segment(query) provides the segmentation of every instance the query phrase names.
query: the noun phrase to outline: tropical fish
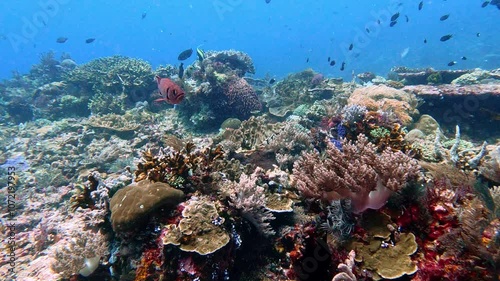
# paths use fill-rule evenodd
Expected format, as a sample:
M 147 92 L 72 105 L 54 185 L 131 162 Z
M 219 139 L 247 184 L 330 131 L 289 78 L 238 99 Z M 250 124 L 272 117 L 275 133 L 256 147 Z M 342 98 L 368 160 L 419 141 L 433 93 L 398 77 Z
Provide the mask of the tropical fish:
M 330 62 L 331 61 L 331 57 L 328 57 L 327 61 Z
M 427 39 L 424 39 L 424 43 L 426 44 L 427 43 Z
M 463 60 L 467 60 L 467 57 L 463 56 L 460 58 Z
M 479 37 L 480 37 L 481 34 L 480 33 L 476 33 L 476 36 Z
M 95 40 L 95 38 L 89 38 L 85 40 L 85 43 L 89 44 L 90 43 L 94 42 Z
M 400 14 L 399 12 L 397 13 L 393 15 L 392 15 L 391 20 L 392 21 L 390 22 L 395 21 L 399 18 Z
M 448 66 L 453 66 L 458 62 L 454 61 L 452 61 L 448 63 Z
M 64 43 L 69 39 L 66 37 L 60 37 L 56 39 L 56 42 L 59 43 Z
M 307 58 L 306 61 L 307 64 L 309 62 L 309 58 Z
M 182 62 L 179 67 L 179 71 L 178 75 L 180 79 L 182 79 L 184 74 L 184 67 Z
M 145 19 L 147 15 L 147 12 L 143 12 L 141 16 L 141 19 Z
M 183 90 L 176 84 L 171 80 L 167 78 L 162 78 L 159 76 L 155 76 L 158 85 L 158 89 L 160 94 L 162 97 L 153 101 L 158 102 L 164 101 L 168 103 L 173 105 L 178 104 L 184 99 L 185 94 Z
M 406 15 L 405 14 L 406 22 L 409 22 L 409 17 Z
M 444 15 L 440 17 L 440 21 L 444 21 L 448 19 L 450 15 L 451 14 L 448 14 Z
M 276 81 L 276 79 L 272 78 L 269 80 L 269 85 L 271 85 L 275 83 Z
M 397 21 L 391 21 L 390 26 L 391 27 L 393 27 L 396 23 L 397 25 Z
M 482 3 L 481 7 L 484 8 L 487 6 L 489 6 L 487 5 L 491 2 L 488 1 L 486 1 Z
M 268 4 L 272 1 L 270 0 L 265 0 L 265 3 Z
M 423 6 L 423 1 L 421 1 L 418 6 L 418 10 L 422 10 Z
M 447 41 L 452 38 L 452 35 L 450 34 L 446 35 L 445 35 L 440 38 L 440 41 L 444 42 Z
M 205 56 L 205 54 L 203 50 L 199 47 L 197 47 L 196 52 L 198 59 L 200 62 L 204 60 Z
M 192 52 L 193 54 L 193 49 L 189 49 L 182 51 L 178 56 L 178 60 L 181 61 L 188 59 L 190 56 L 191 58 Z
M 330 66 L 333 66 L 337 63 L 335 62 L 337 61 L 333 60 L 331 61 L 330 62 Z
M 345 62 L 342 62 L 342 64 L 340 70 L 343 71 L 344 71 L 345 67 Z
M 348 49 L 351 50 L 353 49 L 353 44 L 352 43 L 350 44 Z

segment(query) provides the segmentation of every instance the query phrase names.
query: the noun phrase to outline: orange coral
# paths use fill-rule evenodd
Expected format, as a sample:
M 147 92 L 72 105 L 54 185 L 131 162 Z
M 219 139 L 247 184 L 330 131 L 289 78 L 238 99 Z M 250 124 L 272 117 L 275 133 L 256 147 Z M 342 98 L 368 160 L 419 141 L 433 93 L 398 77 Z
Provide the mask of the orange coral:
M 382 85 L 378 85 L 376 86 L 370 86 L 356 89 L 349 98 L 348 103 L 350 105 L 357 105 L 364 106 L 369 110 L 374 111 L 381 110 L 389 112 L 392 112 L 397 115 L 403 125 L 407 125 L 412 122 L 412 117 L 410 116 L 418 113 L 416 109 L 417 105 L 417 100 L 415 95 L 407 93 L 403 91 Z

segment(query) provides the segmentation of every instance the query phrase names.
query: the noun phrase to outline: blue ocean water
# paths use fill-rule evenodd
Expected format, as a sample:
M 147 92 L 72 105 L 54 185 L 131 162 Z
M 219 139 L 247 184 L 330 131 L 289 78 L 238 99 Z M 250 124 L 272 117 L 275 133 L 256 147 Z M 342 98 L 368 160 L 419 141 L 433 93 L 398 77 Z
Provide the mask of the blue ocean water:
M 53 50 L 57 55 L 67 52 L 79 64 L 101 57 L 119 54 L 147 60 L 155 67 L 161 64 L 177 64 L 177 56 L 182 50 L 199 46 L 207 50 L 219 50 L 234 49 L 246 52 L 253 58 L 258 76 L 269 75 L 279 77 L 310 67 L 329 76 L 350 78 L 353 72 L 371 71 L 384 76 L 392 66 L 451 68 L 447 65 L 451 60 L 459 63 L 452 68 L 466 69 L 478 67 L 486 69 L 498 67 L 500 59 L 498 24 L 500 10 L 492 5 L 482 8 L 482 0 L 423 0 L 423 10 L 418 10 L 419 1 L 399 0 L 321 1 L 273 0 L 268 3 L 264 0 L 253 1 L 231 0 L 185 1 L 171 1 L 151 0 L 145 1 L 41 0 L 37 1 L 20 0 L 0 2 L 0 80 L 9 78 L 13 70 L 26 73 L 32 64 L 37 63 L 41 54 Z M 395 26 L 390 27 L 390 17 L 399 11 L 400 15 Z M 453 34 L 452 40 L 441 42 L 440 37 L 447 34 Z M 58 37 L 69 38 L 64 44 L 56 43 Z M 335 66 L 329 66 L 328 57 L 337 62 Z M 86 38 L 95 38 L 94 43 L 86 44 Z M 444 14 L 451 15 L 444 21 L 438 20 Z M 346 62 L 345 71 L 339 70 L 342 62 Z M 350 44 L 354 44 L 352 50 L 348 50 Z M 467 60 L 460 60 L 463 55 Z

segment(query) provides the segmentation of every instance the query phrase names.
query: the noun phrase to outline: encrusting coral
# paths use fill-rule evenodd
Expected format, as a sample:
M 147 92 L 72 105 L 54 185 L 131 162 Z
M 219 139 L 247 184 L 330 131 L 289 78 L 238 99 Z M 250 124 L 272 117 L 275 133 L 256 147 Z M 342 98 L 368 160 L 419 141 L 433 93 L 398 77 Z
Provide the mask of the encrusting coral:
M 392 192 L 403 188 L 409 181 L 418 177 L 420 168 L 416 161 L 400 151 L 394 152 L 388 149 L 377 155 L 376 146 L 370 143 L 364 135 L 360 135 L 355 143 L 343 141 L 341 150 L 329 141 L 327 151 L 322 156 L 317 152 L 305 153 L 294 165 L 293 171 L 297 188 L 305 198 L 313 198 L 328 201 L 342 199 L 351 199 L 354 210 L 359 213 L 368 208 L 379 208 L 383 206 Z
M 188 252 L 195 252 L 201 255 L 207 255 L 215 252 L 229 243 L 230 239 L 229 234 L 225 231 L 223 226 L 224 220 L 218 213 L 215 203 L 205 197 L 191 198 L 186 204 L 182 213 L 182 218 L 177 225 L 173 224 L 167 225 L 165 229 L 165 234 L 163 238 L 163 244 L 166 245 L 172 244 L 180 247 L 181 250 Z

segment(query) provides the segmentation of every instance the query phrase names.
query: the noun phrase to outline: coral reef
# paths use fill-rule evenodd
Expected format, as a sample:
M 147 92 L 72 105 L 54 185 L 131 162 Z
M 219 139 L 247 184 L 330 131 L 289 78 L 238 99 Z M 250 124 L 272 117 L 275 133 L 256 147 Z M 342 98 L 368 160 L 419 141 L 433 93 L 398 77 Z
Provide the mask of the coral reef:
M 90 107 L 94 114 L 119 113 L 123 113 L 123 107 L 127 106 L 129 108 L 139 101 L 149 100 L 152 93 L 156 85 L 153 79 L 154 75 L 150 65 L 146 61 L 120 56 L 113 56 L 96 59 L 86 64 L 79 66 L 64 76 L 64 82 L 67 83 L 74 95 L 92 98 Z M 103 102 L 108 107 L 110 102 L 117 98 L 121 101 L 113 101 L 117 104 L 107 108 L 102 106 Z

